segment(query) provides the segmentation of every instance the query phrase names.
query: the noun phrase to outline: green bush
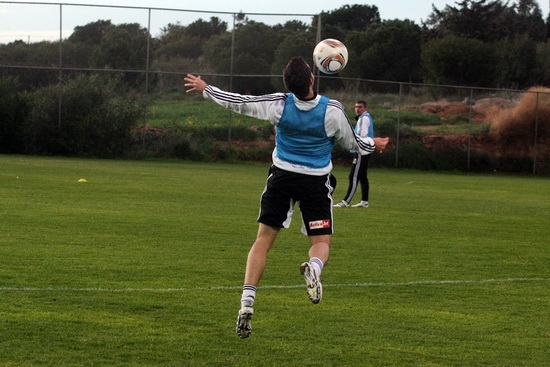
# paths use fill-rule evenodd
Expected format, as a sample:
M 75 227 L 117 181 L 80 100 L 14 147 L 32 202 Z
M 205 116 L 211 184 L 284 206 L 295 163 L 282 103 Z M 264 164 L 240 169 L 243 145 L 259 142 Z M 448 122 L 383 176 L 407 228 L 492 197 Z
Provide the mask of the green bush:
M 50 86 L 35 91 L 31 96 L 31 108 L 26 127 L 26 152 L 34 154 L 98 157 L 109 158 L 123 156 L 132 142 L 131 129 L 142 114 L 142 110 L 136 102 L 127 97 L 128 93 L 122 89 L 116 79 L 91 75 L 80 75 L 64 83 L 62 90 L 59 86 Z M 59 110 L 59 94 L 61 92 L 62 110 Z
M 230 134 L 228 126 L 204 126 L 172 124 L 163 128 L 146 128 L 137 130 L 133 135 L 133 143 L 130 155 L 136 157 L 148 157 L 175 158 L 206 161 L 246 160 L 257 161 L 268 161 L 271 155 L 272 145 L 258 147 L 253 144 L 237 144 L 237 142 L 246 142 L 263 141 L 269 137 L 271 130 L 267 129 L 252 128 L 247 126 L 232 126 Z
M 248 142 L 268 138 L 271 133 L 270 129 L 259 127 L 253 127 L 246 125 L 190 125 L 192 124 L 179 125 L 173 124 L 167 127 L 172 130 L 175 129 L 202 139 L 212 139 L 216 141 L 229 141 L 233 140 L 246 141 Z
M 180 159 L 202 160 L 206 160 L 207 154 L 215 142 L 211 139 L 203 138 L 195 136 L 180 125 L 173 125 L 165 128 L 141 129 L 133 133 L 133 143 L 129 153 L 133 157 L 182 158 Z
M 23 152 L 23 126 L 29 107 L 25 96 L 19 92 L 19 84 L 16 79 L 9 77 L 0 79 L 0 153 L 14 154 Z
M 271 125 L 267 124 L 260 127 L 245 125 L 237 125 L 233 126 L 181 124 L 173 123 L 160 128 L 148 128 L 139 129 L 134 133 L 132 150 L 129 154 L 136 157 L 169 157 L 194 160 L 212 161 L 237 160 L 243 160 L 266 161 L 265 157 L 270 157 L 272 146 L 266 148 L 256 147 L 252 144 L 240 144 L 236 142 L 251 142 L 267 140 L 272 135 Z
M 506 172 L 521 173 L 532 172 L 533 166 L 533 162 L 532 158 L 508 155 L 499 158 L 495 165 L 495 170 L 498 171 Z
M 407 168 L 425 170 L 453 170 L 453 165 L 447 161 L 446 157 L 441 153 L 432 151 L 427 149 L 418 142 L 411 142 L 413 143 L 404 144 L 399 147 L 399 168 Z M 387 154 L 395 156 L 395 152 L 388 151 Z
M 269 145 L 270 146 L 254 147 L 256 146 L 248 147 L 241 147 L 233 152 L 233 159 L 240 161 L 265 162 L 271 162 L 272 156 L 273 146 Z

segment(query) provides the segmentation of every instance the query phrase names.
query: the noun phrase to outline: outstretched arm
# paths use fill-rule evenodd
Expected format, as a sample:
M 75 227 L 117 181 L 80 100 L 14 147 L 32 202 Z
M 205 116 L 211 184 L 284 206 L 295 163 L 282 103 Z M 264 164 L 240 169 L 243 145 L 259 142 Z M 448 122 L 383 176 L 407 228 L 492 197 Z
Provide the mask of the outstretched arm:
M 187 88 L 186 93 L 192 92 L 195 91 L 201 93 L 203 92 L 208 85 L 208 84 L 201 79 L 201 76 L 195 76 L 191 74 L 187 74 L 187 76 L 183 78 L 185 82 L 184 86 Z
M 283 93 L 278 93 L 256 96 L 227 92 L 208 84 L 199 77 L 188 73 L 184 78 L 184 84 L 187 93 L 192 92 L 197 92 L 203 94 L 204 98 L 214 102 L 221 106 L 237 113 L 274 123 L 280 119 L 287 95 Z

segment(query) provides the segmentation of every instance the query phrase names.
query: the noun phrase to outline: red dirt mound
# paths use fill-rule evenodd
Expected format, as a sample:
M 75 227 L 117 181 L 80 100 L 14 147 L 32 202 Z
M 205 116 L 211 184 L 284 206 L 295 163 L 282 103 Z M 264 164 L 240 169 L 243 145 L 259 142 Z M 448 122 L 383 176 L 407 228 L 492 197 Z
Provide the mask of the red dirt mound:
M 422 144 L 429 149 L 436 150 L 445 150 L 448 145 L 465 148 L 469 145 L 473 150 L 482 151 L 493 156 L 499 156 L 503 154 L 514 154 L 520 156 L 531 156 L 536 134 L 539 143 L 537 149 L 545 154 L 550 154 L 550 147 L 548 143 L 550 136 L 550 88 L 536 87 L 530 89 L 517 101 L 500 98 L 488 98 L 477 100 L 471 105 L 459 102 L 449 102 L 445 100 L 423 104 L 419 108 L 422 112 L 436 114 L 442 119 L 448 119 L 458 116 L 469 118 L 471 112 L 472 123 L 489 123 L 491 127 L 489 133 L 470 136 L 463 134 L 432 133 L 422 138 Z

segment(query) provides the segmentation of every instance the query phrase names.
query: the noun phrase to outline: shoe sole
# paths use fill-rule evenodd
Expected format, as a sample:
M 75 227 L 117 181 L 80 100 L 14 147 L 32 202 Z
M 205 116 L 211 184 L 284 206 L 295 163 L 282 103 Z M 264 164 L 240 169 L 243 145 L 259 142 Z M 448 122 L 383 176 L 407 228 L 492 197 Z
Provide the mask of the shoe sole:
M 249 337 L 252 331 L 251 324 L 251 320 L 253 315 L 253 311 L 249 310 L 245 310 L 241 309 L 239 312 L 237 323 L 236 330 L 237 335 L 242 339 Z
M 309 263 L 305 262 L 300 267 L 300 271 L 304 278 L 306 282 L 307 288 L 307 292 L 308 296 L 312 302 L 312 303 L 317 304 L 321 301 L 322 297 L 322 285 L 320 281 L 315 277 Z

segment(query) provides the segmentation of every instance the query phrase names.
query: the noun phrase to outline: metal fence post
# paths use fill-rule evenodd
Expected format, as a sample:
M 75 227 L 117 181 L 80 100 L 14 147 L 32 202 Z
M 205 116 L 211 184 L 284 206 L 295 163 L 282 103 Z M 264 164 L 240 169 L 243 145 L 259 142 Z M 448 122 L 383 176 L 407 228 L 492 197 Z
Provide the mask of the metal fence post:
M 539 112 L 539 101 L 540 93 L 536 91 L 536 107 L 535 124 L 534 139 L 533 160 L 533 174 L 536 174 L 537 155 L 537 151 L 538 145 L 537 147 L 538 136 L 538 132 Z
M 58 72 L 58 127 L 61 128 L 62 122 L 62 116 L 63 96 L 62 73 L 63 63 L 62 65 L 63 48 L 62 50 L 63 38 L 62 29 L 63 21 L 62 4 L 59 4 L 60 19 L 59 34 L 59 49 Z
M 145 112 L 144 121 L 144 126 L 146 126 L 148 122 L 148 106 L 149 102 L 148 98 L 149 88 L 150 66 L 150 52 L 151 46 L 150 48 L 151 40 L 151 7 L 148 10 L 148 18 L 147 35 L 146 58 L 145 84 L 144 97 L 144 108 Z
M 474 105 L 473 94 L 473 88 L 471 88 L 470 91 L 470 97 L 468 102 L 469 108 L 469 116 L 468 135 L 467 156 L 467 169 L 470 170 L 471 166 L 471 147 L 472 127 L 473 105 Z
M 396 169 L 398 167 L 399 151 L 400 129 L 401 107 L 402 103 L 403 83 L 399 83 L 399 93 L 398 102 L 397 117 L 396 138 L 396 144 L 395 161 L 395 165 Z
M 317 32 L 316 37 L 316 44 L 318 44 L 321 40 L 321 12 L 318 16 Z M 320 88 L 320 73 L 319 69 L 315 67 L 315 62 L 313 59 L 313 65 L 312 65 L 316 70 L 316 93 L 319 94 Z

